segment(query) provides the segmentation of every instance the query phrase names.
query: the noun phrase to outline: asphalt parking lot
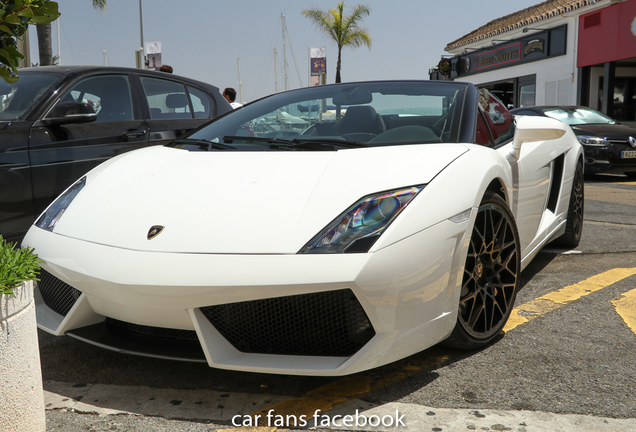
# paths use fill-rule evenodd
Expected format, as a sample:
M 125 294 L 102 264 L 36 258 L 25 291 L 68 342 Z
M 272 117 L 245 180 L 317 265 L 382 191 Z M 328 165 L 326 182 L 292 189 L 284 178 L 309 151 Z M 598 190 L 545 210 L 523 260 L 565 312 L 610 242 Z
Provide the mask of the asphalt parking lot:
M 503 336 L 494 345 L 477 352 L 462 352 L 436 347 L 387 366 L 347 377 L 326 378 L 268 375 L 215 370 L 200 364 L 128 356 L 100 349 L 65 337 L 57 338 L 40 331 L 41 354 L 47 409 L 47 431 L 212 431 L 234 429 L 235 425 L 245 425 L 245 430 L 276 431 L 294 427 L 285 420 L 306 420 L 306 427 L 335 430 L 497 430 L 636 431 L 636 362 L 636 216 L 636 183 L 619 176 L 599 176 L 586 180 L 584 235 L 578 249 L 567 251 L 547 247 L 522 274 L 522 288 L 517 297 L 516 308 Z M 364 426 L 341 424 L 345 417 L 357 414 L 367 418 Z M 249 424 L 253 414 L 261 415 L 261 424 Z M 369 426 L 368 420 L 377 418 L 380 424 Z M 276 422 L 278 414 L 284 421 Z

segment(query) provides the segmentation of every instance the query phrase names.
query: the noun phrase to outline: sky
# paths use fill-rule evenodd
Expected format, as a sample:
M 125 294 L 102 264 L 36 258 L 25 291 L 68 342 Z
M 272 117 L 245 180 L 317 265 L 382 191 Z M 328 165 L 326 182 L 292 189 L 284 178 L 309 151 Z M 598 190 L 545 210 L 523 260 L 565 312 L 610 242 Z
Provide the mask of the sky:
M 220 88 L 234 87 L 244 103 L 275 92 L 309 85 L 309 47 L 327 47 L 327 83 L 334 82 L 338 48 L 329 38 L 319 31 L 302 14 L 302 10 L 316 8 L 326 11 L 336 6 L 339 0 L 142 0 L 143 42 L 161 42 L 162 63 L 174 67 L 174 73 L 210 83 Z M 542 0 L 441 0 L 354 0 L 345 3 L 345 13 L 349 13 L 356 4 L 366 4 L 372 12 L 362 21 L 372 39 L 372 47 L 344 48 L 342 55 L 342 81 L 397 79 L 428 79 L 428 70 L 439 62 L 447 44 L 493 20 L 537 4 Z M 140 0 L 108 0 L 105 13 L 94 9 L 90 0 L 57 0 L 61 14 L 59 21 L 59 51 L 62 65 L 101 65 L 135 67 L 135 52 L 141 45 Z M 38 63 L 36 29 L 30 28 L 31 63 Z M 52 27 L 54 56 L 58 53 L 58 30 L 55 22 Z M 287 81 L 284 77 L 284 46 L 287 60 Z M 282 15 L 286 26 L 283 46 Z

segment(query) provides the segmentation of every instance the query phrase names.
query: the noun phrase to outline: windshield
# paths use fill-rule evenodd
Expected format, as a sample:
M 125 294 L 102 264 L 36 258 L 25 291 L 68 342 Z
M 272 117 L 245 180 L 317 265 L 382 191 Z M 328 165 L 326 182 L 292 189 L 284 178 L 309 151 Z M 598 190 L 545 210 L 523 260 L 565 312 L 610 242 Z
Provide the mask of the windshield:
M 358 147 L 449 142 L 457 142 L 459 123 L 466 86 L 458 83 L 427 82 L 383 82 L 344 84 L 311 87 L 272 95 L 247 105 L 213 122 L 189 136 L 187 140 L 180 140 L 170 146 L 192 150 L 281 150 L 286 149 L 333 150 Z
M 17 82 L 10 84 L 0 79 L 0 120 L 16 120 L 21 119 L 33 109 L 41 100 L 45 93 L 61 78 L 55 75 L 41 74 L 20 74 L 20 78 Z
M 555 109 L 547 109 L 544 111 L 546 115 L 569 125 L 594 124 L 615 124 L 616 121 L 605 115 L 595 110 L 587 108 L 557 108 Z

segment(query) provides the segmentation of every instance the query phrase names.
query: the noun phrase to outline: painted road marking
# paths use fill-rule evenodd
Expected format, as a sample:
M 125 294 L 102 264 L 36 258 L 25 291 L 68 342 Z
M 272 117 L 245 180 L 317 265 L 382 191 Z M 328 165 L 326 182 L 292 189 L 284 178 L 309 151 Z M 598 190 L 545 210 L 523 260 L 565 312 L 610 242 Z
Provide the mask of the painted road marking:
M 610 302 L 629 328 L 636 334 L 636 289 L 634 289 L 610 301 Z
M 506 332 L 539 316 L 557 309 L 583 297 L 604 288 L 630 276 L 636 274 L 636 268 L 617 268 L 591 277 L 579 283 L 565 287 L 553 292 L 547 294 L 529 302 L 514 308 L 506 325 L 503 330 Z
M 266 425 L 266 415 L 270 410 L 274 410 L 275 415 L 290 416 L 297 418 L 303 416 L 312 417 L 317 410 L 323 413 L 330 410 L 335 406 L 363 395 L 401 381 L 421 371 L 440 365 L 454 357 L 447 349 L 433 347 L 411 357 L 410 364 L 403 366 L 391 371 L 395 366 L 390 365 L 379 368 L 378 370 L 389 370 L 380 380 L 374 380 L 370 375 L 360 374 L 345 377 L 309 392 L 301 398 L 290 399 L 270 406 L 253 414 L 252 417 L 259 416 L 259 424 Z M 247 431 L 256 431 L 256 429 L 243 429 Z
M 308 418 L 312 417 L 317 410 L 323 413 L 330 410 L 336 405 L 358 398 L 362 395 L 385 387 L 408 377 L 422 370 L 440 365 L 455 357 L 450 350 L 433 347 L 412 357 L 410 364 L 387 374 L 381 379 L 376 381 L 369 375 L 363 373 L 343 378 L 309 392 L 304 397 L 286 400 L 254 413 L 253 417 L 260 415 L 259 425 L 266 426 L 265 416 L 271 409 L 277 415 L 299 418 L 304 415 Z M 559 289 L 513 309 L 504 331 L 509 331 L 543 314 L 557 309 L 583 297 L 636 274 L 636 267 L 613 269 L 591 277 L 579 283 Z M 242 428 L 241 430 L 255 432 L 257 428 Z

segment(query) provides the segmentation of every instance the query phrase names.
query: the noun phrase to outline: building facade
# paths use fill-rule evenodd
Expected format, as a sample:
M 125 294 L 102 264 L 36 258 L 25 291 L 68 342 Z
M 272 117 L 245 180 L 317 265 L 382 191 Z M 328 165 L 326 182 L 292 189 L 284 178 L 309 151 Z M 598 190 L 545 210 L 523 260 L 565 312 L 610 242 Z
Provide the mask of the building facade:
M 471 82 L 494 93 L 510 108 L 535 105 L 585 105 L 599 110 L 620 121 L 636 123 L 636 0 L 548 0 L 534 6 L 495 20 L 448 44 L 445 49 L 450 55 L 444 56 L 438 65 L 429 72 L 430 78 Z

